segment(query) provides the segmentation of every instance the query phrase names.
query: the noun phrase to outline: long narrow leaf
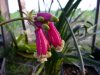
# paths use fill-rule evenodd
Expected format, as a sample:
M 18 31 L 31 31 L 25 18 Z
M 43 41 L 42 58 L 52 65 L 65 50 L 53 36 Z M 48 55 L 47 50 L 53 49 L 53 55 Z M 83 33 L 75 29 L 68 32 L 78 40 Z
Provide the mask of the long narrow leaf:
M 83 59 L 85 63 L 86 64 L 91 65 L 95 65 L 95 66 L 100 68 L 100 62 L 99 61 L 95 61 L 95 60 L 89 58 L 83 57 Z M 74 55 L 65 55 L 64 59 L 68 58 L 67 59 L 69 58 L 70 60 L 70 58 L 76 60 L 74 59 L 79 60 L 79 57 Z
M 60 31 L 62 26 L 64 23 L 65 22 L 63 13 L 62 12 L 59 18 L 60 21 L 56 24 L 58 25 L 56 26 L 59 31 Z M 64 9 L 63 10 L 66 14 L 73 3 L 75 1 L 73 0 L 69 0 Z
M 77 0 L 72 6 L 66 15 L 68 17 L 72 12 L 76 12 L 73 10 L 77 10 L 76 9 L 81 1 L 82 0 Z
M 35 74 L 36 75 L 40 75 L 40 74 L 42 71 L 44 67 L 44 63 L 43 65 L 42 63 L 38 70 Z
M 82 12 L 75 18 L 73 22 L 75 22 L 83 15 L 85 11 Z
M 83 59 L 82 56 L 80 49 L 78 46 L 78 42 L 77 41 L 74 33 L 73 30 L 72 30 L 70 25 L 68 24 L 68 27 L 72 35 L 75 45 L 75 46 L 77 49 L 78 54 L 79 54 L 81 64 L 80 68 L 81 66 L 81 71 L 82 75 L 84 75 L 85 72 Z M 58 3 L 62 11 L 66 22 L 68 23 L 68 21 L 65 13 L 62 8 L 61 4 L 60 4 L 59 0 L 57 0 Z

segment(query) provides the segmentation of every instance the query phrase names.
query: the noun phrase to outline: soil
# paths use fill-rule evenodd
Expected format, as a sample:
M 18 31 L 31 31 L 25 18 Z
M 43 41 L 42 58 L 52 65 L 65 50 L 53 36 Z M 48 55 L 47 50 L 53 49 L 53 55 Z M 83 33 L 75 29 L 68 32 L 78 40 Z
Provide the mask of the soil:
M 74 65 L 68 64 L 63 64 L 64 75 L 81 75 L 80 69 Z M 92 67 L 90 66 L 85 66 L 85 75 L 99 75 L 97 71 Z

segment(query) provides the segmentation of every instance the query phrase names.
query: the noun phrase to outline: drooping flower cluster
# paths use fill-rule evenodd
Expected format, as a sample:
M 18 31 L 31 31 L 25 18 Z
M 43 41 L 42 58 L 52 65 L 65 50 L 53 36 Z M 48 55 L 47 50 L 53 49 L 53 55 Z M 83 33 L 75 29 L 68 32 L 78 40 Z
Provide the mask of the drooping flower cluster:
M 56 17 L 49 13 L 37 13 L 37 14 L 34 19 L 34 21 L 35 19 L 34 24 L 36 27 L 35 33 L 36 37 L 36 42 L 37 54 L 36 55 L 39 61 L 42 62 L 47 61 L 47 58 L 51 56 L 51 54 L 49 50 L 49 47 L 50 49 L 52 44 L 53 48 L 54 46 L 57 52 L 61 52 L 64 46 L 64 42 L 61 38 L 60 35 L 55 26 L 54 23 L 55 22 L 59 21 Z

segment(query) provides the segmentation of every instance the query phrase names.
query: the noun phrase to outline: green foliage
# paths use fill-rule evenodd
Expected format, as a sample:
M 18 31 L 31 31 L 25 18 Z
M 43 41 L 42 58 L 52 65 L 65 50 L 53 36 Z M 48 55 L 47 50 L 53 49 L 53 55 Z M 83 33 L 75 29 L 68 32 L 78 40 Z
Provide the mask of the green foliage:
M 72 12 L 76 9 L 78 4 L 79 4 L 81 0 L 78 0 L 74 2 L 74 0 L 69 0 L 64 9 L 63 10 L 66 15 L 67 18 L 69 18 Z M 57 28 L 59 31 L 62 30 L 62 26 L 63 27 L 67 28 L 64 26 L 66 25 L 66 21 L 64 17 L 64 14 L 62 12 L 59 18 L 60 20 L 57 25 L 58 25 Z M 60 29 L 60 27 L 61 27 L 61 28 Z
M 17 51 L 29 53 L 34 53 L 36 50 L 36 44 L 35 43 L 31 44 L 27 44 L 25 40 L 25 35 L 19 35 L 21 36 L 17 37 L 16 41 L 18 46 L 18 50 Z
M 29 66 L 15 63 L 11 63 L 10 62 L 6 63 L 5 67 L 6 65 L 6 74 L 9 75 L 29 75 L 31 71 L 31 68 Z

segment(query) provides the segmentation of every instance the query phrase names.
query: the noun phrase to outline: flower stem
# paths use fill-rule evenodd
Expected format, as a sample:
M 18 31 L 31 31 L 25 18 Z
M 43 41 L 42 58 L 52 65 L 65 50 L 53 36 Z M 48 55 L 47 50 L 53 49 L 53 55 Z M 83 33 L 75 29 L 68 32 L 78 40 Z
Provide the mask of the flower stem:
M 80 58 L 81 64 L 81 69 L 82 73 L 81 71 L 82 75 L 85 75 L 85 71 L 83 59 L 81 52 L 78 46 L 78 43 L 74 34 L 74 33 L 69 24 L 65 13 L 63 10 L 63 9 L 59 1 L 60 0 L 57 0 L 58 3 L 61 9 L 63 14 L 65 17 L 65 19 L 71 32 L 74 42 L 78 52 Z
M 5 25 L 8 23 L 15 21 L 22 20 L 27 20 L 32 23 L 34 22 L 30 19 L 28 18 L 23 18 L 25 17 L 21 18 L 17 18 L 6 21 L 5 21 L 1 23 L 0 22 L 0 26 Z M 9 30 L 11 36 L 16 48 L 18 48 L 16 41 L 13 35 L 11 30 Z M 34 27 L 35 27 L 35 26 L 34 25 Z M 7 26 L 7 28 L 8 28 L 8 27 Z
M 0 23 L 0 26 L 5 25 L 8 23 L 15 21 L 22 20 L 27 20 L 33 22 L 31 19 L 23 17 L 24 18 L 17 18 L 6 21 Z

